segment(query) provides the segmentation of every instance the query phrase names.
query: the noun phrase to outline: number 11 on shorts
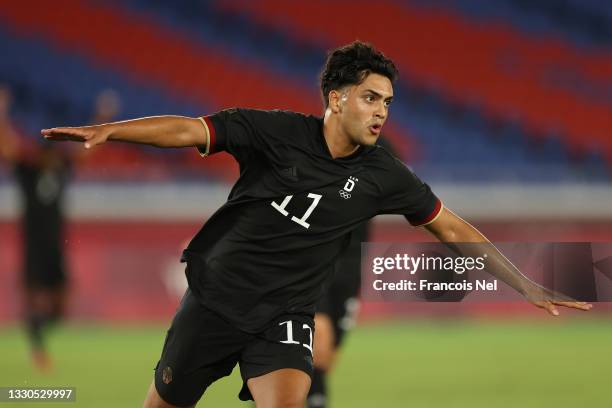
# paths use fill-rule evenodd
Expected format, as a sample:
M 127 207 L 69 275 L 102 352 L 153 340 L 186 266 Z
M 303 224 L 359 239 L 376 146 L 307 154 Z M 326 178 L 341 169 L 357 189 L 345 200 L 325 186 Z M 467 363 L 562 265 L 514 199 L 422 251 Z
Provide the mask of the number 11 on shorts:
M 279 342 L 286 344 L 302 344 L 298 341 L 294 341 L 293 330 L 293 321 L 289 320 L 291 321 L 287 321 L 279 323 L 279 327 L 286 324 L 287 334 L 287 340 L 281 341 Z M 309 344 L 303 343 L 302 346 L 308 349 L 312 353 L 312 349 L 313 335 L 311 327 L 304 323 L 302 329 L 308 330 L 309 334 Z

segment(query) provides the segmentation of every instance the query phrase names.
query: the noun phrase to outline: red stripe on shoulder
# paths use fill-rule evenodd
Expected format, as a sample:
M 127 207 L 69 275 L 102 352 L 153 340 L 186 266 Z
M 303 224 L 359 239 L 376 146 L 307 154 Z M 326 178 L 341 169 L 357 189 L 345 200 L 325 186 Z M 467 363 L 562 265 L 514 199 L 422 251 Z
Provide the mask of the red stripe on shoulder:
M 212 153 L 216 145 L 215 143 L 216 141 L 216 134 L 214 126 L 212 122 L 209 117 L 210 116 L 204 116 L 202 117 L 208 127 L 210 139 L 209 144 L 210 144 L 208 148 L 209 153 Z
M 436 218 L 439 214 L 442 209 L 442 202 L 438 199 L 433 211 L 432 211 L 430 215 L 424 219 L 416 223 L 413 223 L 414 226 L 421 226 L 427 224 Z

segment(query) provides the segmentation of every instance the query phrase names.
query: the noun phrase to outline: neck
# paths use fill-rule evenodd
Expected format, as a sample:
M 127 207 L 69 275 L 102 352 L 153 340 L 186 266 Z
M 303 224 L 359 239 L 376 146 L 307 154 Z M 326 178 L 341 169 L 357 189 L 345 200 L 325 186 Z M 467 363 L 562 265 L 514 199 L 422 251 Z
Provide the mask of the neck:
M 342 128 L 337 120 L 332 114 L 331 110 L 328 108 L 325 113 L 324 119 L 323 132 L 328 149 L 333 159 L 349 156 L 359 148 L 359 145 L 352 142 L 350 138 Z

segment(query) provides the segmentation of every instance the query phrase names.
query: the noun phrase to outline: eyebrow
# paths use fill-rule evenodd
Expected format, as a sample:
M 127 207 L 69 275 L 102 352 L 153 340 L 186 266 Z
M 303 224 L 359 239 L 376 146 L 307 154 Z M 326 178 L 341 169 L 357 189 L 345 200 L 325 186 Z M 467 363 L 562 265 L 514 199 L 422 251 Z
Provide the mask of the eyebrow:
M 382 99 L 383 95 L 371 89 L 367 89 L 363 92 L 368 92 Z M 393 96 L 389 96 L 391 97 L 388 97 L 384 100 L 392 100 L 393 98 Z

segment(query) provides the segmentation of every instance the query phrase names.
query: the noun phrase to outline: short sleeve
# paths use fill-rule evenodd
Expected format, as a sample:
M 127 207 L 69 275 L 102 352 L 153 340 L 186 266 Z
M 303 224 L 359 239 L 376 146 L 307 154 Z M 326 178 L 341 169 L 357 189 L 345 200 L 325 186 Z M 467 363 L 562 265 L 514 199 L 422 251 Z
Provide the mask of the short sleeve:
M 381 206 L 379 213 L 384 214 L 399 214 L 404 215 L 409 222 L 414 226 L 424 226 L 434 221 L 442 211 L 443 207 L 442 203 L 427 184 L 423 182 L 403 163 L 395 158 L 391 157 L 389 161 L 387 161 L 385 177 L 381 178 L 382 195 Z
M 208 153 L 213 154 L 224 150 L 241 162 L 254 152 L 263 150 L 270 141 L 266 139 L 266 135 L 274 134 L 279 122 L 279 112 L 250 109 L 230 108 L 201 118 L 208 128 L 209 138 L 209 151 L 205 151 L 206 146 L 197 148 L 203 154 Z

